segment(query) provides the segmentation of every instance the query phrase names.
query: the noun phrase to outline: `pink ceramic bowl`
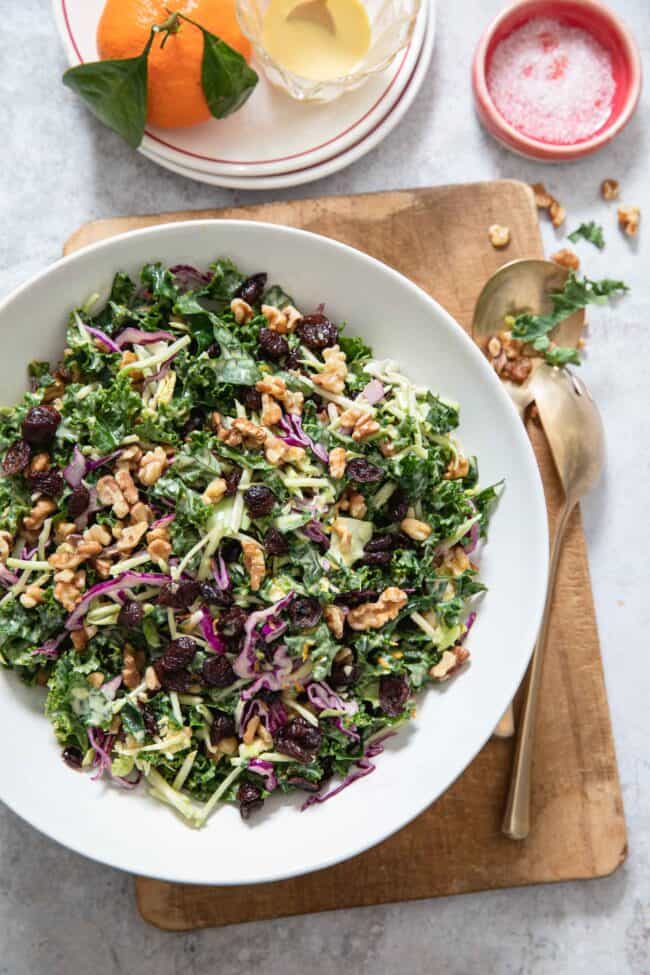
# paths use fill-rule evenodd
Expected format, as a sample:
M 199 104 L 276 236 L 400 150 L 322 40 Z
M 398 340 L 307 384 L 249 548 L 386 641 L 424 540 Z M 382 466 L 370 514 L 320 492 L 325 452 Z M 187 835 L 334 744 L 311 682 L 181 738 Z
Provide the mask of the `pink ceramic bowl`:
M 640 96 L 642 73 L 638 48 L 631 34 L 614 13 L 596 0 L 518 0 L 497 16 L 484 33 L 478 44 L 472 67 L 472 82 L 475 101 L 479 117 L 490 134 L 509 149 L 523 156 L 549 162 L 561 162 L 580 158 L 595 151 L 610 142 L 625 126 L 635 111 Z M 610 53 L 616 85 L 616 92 L 610 117 L 600 130 L 588 139 L 569 144 L 554 144 L 526 136 L 507 122 L 497 109 L 489 93 L 486 78 L 491 58 L 498 43 L 515 29 L 534 17 L 550 17 L 570 25 L 585 28 Z

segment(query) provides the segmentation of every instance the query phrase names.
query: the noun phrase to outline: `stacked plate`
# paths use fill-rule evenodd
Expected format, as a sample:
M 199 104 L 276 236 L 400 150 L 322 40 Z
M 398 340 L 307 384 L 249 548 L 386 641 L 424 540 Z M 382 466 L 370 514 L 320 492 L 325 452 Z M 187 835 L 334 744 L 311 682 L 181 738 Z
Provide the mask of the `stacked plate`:
M 424 80 L 433 50 L 435 19 L 435 0 L 428 0 L 422 7 L 411 43 L 388 69 L 370 80 L 361 88 L 327 104 L 302 104 L 271 86 L 260 71 L 260 81 L 253 95 L 242 110 L 225 120 L 214 120 L 186 129 L 166 130 L 148 127 L 140 149 L 143 154 L 163 167 L 193 179 L 219 186 L 244 189 L 275 189 L 306 183 L 331 174 L 355 161 L 376 146 L 397 124 L 411 105 Z M 105 0 L 53 0 L 56 21 L 71 65 L 97 60 L 96 29 Z

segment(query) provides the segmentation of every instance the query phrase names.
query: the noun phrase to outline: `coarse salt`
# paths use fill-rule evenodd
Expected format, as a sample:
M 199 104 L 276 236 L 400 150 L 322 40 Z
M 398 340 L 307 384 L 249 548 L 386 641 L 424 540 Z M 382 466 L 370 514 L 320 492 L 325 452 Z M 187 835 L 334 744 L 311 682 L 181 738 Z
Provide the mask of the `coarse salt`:
M 610 54 L 586 29 L 561 23 L 556 19 L 538 17 L 528 21 L 498 43 L 491 58 L 487 75 L 488 89 L 498 111 L 515 128 L 526 136 L 552 144 L 572 144 L 592 137 L 607 121 L 611 113 L 616 87 Z

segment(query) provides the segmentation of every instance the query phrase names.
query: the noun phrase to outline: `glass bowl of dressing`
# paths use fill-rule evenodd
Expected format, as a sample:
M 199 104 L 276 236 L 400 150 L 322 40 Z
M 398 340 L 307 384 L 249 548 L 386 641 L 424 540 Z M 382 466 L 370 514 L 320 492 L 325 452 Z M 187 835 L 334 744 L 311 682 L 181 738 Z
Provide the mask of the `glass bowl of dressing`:
M 373 75 L 385 69 L 410 42 L 422 0 L 237 0 L 236 7 L 241 29 L 253 44 L 258 59 L 269 81 L 296 99 L 303 101 L 330 101 L 358 87 Z

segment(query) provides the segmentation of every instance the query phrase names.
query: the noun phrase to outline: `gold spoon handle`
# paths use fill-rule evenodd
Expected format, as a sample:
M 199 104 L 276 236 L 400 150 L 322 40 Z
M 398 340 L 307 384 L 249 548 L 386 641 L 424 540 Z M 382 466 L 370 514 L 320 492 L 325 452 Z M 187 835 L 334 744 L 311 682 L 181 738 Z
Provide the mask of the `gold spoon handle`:
M 547 641 L 557 570 L 568 520 L 576 502 L 567 500 L 561 512 L 557 526 L 552 549 L 546 598 L 540 629 L 531 662 L 525 690 L 508 798 L 501 831 L 511 839 L 521 840 L 528 836 L 530 828 L 531 771 L 535 728 L 541 682 L 543 659 Z

